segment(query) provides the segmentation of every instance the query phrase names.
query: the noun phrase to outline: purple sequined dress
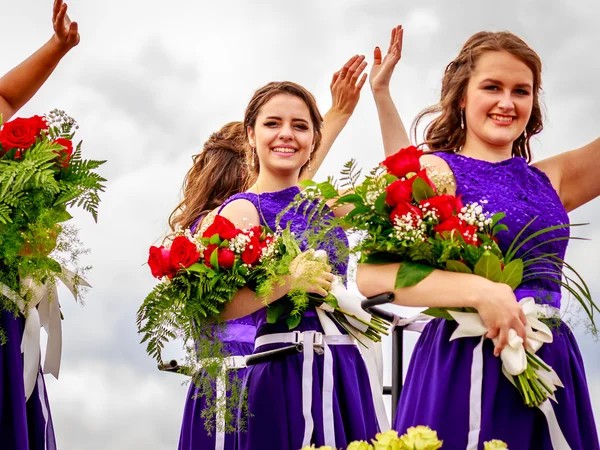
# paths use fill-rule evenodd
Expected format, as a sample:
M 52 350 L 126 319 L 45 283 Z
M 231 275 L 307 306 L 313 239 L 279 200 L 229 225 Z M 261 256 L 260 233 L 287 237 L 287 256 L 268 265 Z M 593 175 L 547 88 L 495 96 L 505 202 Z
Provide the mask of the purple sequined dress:
M 186 400 L 183 417 L 178 449 L 183 450 L 235 450 L 235 433 L 217 434 L 214 429 L 210 434 L 206 431 L 204 420 L 201 415 L 206 405 L 205 397 L 199 395 L 199 390 L 193 382 L 191 382 Z M 243 356 L 252 354 L 256 330 L 252 317 L 248 316 L 239 319 L 228 321 L 222 338 L 223 348 L 227 355 L 236 356 Z M 230 380 L 237 376 L 240 380 L 244 377 L 246 369 L 241 368 L 234 370 L 230 370 Z M 192 233 L 196 228 L 200 219 L 191 226 Z
M 444 448 L 463 449 L 467 447 L 469 424 L 469 390 L 474 347 L 480 342 L 479 338 L 464 338 L 448 341 L 457 324 L 437 318 L 426 326 L 414 349 L 393 427 L 403 434 L 409 426 L 425 425 L 437 430 L 439 438 L 444 440 Z M 537 217 L 528 233 L 550 226 L 568 223 L 568 216 L 549 180 L 544 173 L 517 157 L 495 163 L 475 159 L 456 154 L 440 152 L 436 154 L 446 161 L 455 175 L 458 195 L 462 195 L 463 203 L 487 201 L 486 210 L 492 212 L 504 212 L 508 215 L 503 221 L 510 231 L 498 233 L 500 247 L 505 251 L 518 232 L 533 218 Z M 481 429 L 478 448 L 483 449 L 483 442 L 498 439 L 505 441 L 511 450 L 552 449 L 546 418 L 539 409 L 526 407 L 517 390 L 502 373 L 500 359 L 493 356 L 493 343 L 485 339 L 483 350 L 483 376 Z M 582 359 L 572 332 L 566 324 L 562 323 L 553 331 L 554 339 L 551 344 L 545 344 L 537 353 L 544 361 L 552 366 L 565 386 L 556 391 L 557 403 L 552 403 L 561 430 L 572 450 L 599 450 L 598 438 Z M 522 284 L 516 292 L 517 299 L 533 295 L 537 302 L 560 307 L 560 290 L 557 284 L 546 280 L 533 280 Z M 532 251 L 529 257 L 540 251 L 555 253 L 563 259 L 566 249 L 567 241 L 556 241 Z M 530 249 L 542 240 L 569 235 L 568 231 L 562 228 L 526 243 L 516 257 Z
M 245 383 L 248 394 L 248 407 L 250 416 L 247 420 L 247 429 L 238 433 L 238 448 L 242 450 L 297 450 L 302 447 L 305 424 L 303 415 L 302 388 L 303 354 L 299 354 L 251 366 L 247 369 Z M 344 448 L 351 440 L 370 439 L 379 431 L 367 372 L 358 348 L 350 345 L 330 346 L 333 356 L 333 413 L 336 448 Z M 254 204 L 261 218 L 261 224 L 276 230 L 276 217 L 294 198 L 300 192 L 296 186 L 281 191 L 261 194 L 245 193 L 234 195 L 225 204 L 237 199 L 245 199 Z M 312 414 L 314 425 L 311 442 L 319 446 L 324 445 L 324 434 L 322 400 L 323 372 L 323 355 L 315 354 L 315 362 L 312 366 L 313 379 L 312 388 Z M 330 261 L 338 275 L 346 276 L 347 260 L 336 257 L 335 242 L 341 240 L 348 243 L 343 230 L 335 230 L 335 235 L 318 247 L 328 252 Z M 257 327 L 257 337 L 274 333 L 284 333 L 289 331 L 284 321 L 268 324 L 266 318 L 266 308 L 262 308 L 252 315 Z M 298 237 L 308 228 L 308 219 L 297 210 L 287 211 L 279 223 L 284 227 L 291 221 L 291 228 Z M 313 308 L 305 314 L 295 331 L 323 331 Z M 269 344 L 254 349 L 259 352 L 290 344 Z
M 25 320 L 22 316 L 16 317 L 11 313 L 0 309 L 0 329 L 4 332 L 6 339 L 5 343 L 0 342 L 0 450 L 56 450 L 56 445 L 52 421 L 43 376 L 40 371 L 37 384 L 26 403 L 23 376 L 23 359 L 20 347 L 23 334 Z

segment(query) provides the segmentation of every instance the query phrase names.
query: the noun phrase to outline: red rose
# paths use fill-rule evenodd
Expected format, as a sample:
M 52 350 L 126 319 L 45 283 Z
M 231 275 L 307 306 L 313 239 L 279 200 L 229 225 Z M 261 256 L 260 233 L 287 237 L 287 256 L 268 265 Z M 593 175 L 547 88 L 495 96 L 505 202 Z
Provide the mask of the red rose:
M 414 172 L 418 172 L 421 168 L 420 162 L 419 160 L 423 153 L 423 151 L 418 149 L 414 146 L 410 146 L 401 150 L 385 159 L 382 163 L 387 169 L 389 173 L 399 178 L 404 177 L 409 173 Z
M 412 179 L 404 180 L 397 180 L 390 184 L 386 189 L 387 194 L 386 197 L 386 202 L 393 207 L 397 205 L 402 202 L 410 202 L 412 198 L 412 185 L 414 181 L 415 177 L 410 178 Z
M 209 238 L 216 234 L 217 234 L 223 239 L 231 239 L 241 232 L 235 227 L 233 223 L 226 218 L 220 215 L 216 215 L 213 222 L 203 233 L 202 237 L 207 237 Z
M 219 266 L 229 270 L 233 267 L 235 260 L 235 253 L 228 248 L 222 248 L 224 249 L 219 249 L 218 254 L 218 262 Z
M 452 217 L 440 224 L 434 227 L 434 231 L 441 234 L 445 238 L 449 238 L 453 236 L 457 233 L 461 235 L 467 244 L 479 246 L 480 242 L 477 237 L 477 227 L 473 225 L 469 225 L 465 222 L 456 216 L 452 216 Z
M 206 247 L 206 248 L 203 253 L 204 264 L 209 268 L 213 268 L 212 264 L 210 262 L 211 256 L 214 251 L 214 250 L 218 248 L 218 244 L 211 244 Z
M 195 244 L 188 240 L 188 238 L 184 236 L 177 236 L 173 241 L 171 245 L 169 259 L 172 266 L 178 270 L 183 267 L 186 268 L 199 261 L 200 255 Z
M 2 130 L 0 130 L 0 145 L 2 146 L 4 153 L 14 148 L 21 149 L 28 149 L 34 144 L 41 130 L 47 128 L 44 118 L 38 116 L 34 116 L 28 119 L 18 118 L 3 125 Z
M 417 177 L 422 179 L 432 188 L 434 192 L 437 192 L 437 189 L 434 183 L 429 179 L 427 174 L 426 169 L 422 169 L 417 173 L 415 178 Z
M 170 276 L 176 271 L 171 265 L 169 259 L 169 249 L 164 248 L 163 246 L 159 247 L 152 246 L 149 251 L 148 263 L 150 267 L 152 275 L 157 278 L 161 278 L 166 275 Z
M 73 145 L 71 140 L 63 138 L 58 138 L 52 143 L 60 145 L 64 147 L 64 149 L 54 151 L 58 156 L 58 160 L 63 167 L 67 167 L 73 152 Z
M 438 225 L 434 227 L 434 231 L 441 234 L 442 236 L 446 237 L 450 234 L 455 231 L 460 231 L 466 225 L 461 219 L 456 216 L 453 216 Z
M 421 206 L 428 204 L 427 209 L 435 211 L 440 223 L 442 223 L 449 219 L 454 215 L 458 213 L 462 207 L 462 203 L 460 199 L 452 195 L 442 194 L 444 195 L 439 195 L 420 202 Z
M 243 262 L 249 265 L 253 265 L 259 262 L 259 259 L 262 254 L 262 248 L 261 244 L 259 240 L 259 236 L 254 235 L 250 237 L 250 241 L 246 245 L 246 247 L 241 256 Z
M 411 215 L 411 226 L 416 227 L 419 219 L 422 219 L 423 215 L 421 209 L 409 203 L 405 202 L 400 202 L 394 209 L 390 214 L 390 218 L 393 223 L 395 223 L 395 219 L 404 216 Z

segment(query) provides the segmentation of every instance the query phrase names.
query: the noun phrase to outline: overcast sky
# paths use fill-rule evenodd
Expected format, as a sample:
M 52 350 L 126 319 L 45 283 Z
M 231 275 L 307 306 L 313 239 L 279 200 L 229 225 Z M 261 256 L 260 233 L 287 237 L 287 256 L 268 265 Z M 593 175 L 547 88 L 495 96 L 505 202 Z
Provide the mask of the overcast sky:
M 374 45 L 387 48 L 390 28 L 401 22 L 405 28 L 403 57 L 393 81 L 393 96 L 406 123 L 439 97 L 442 70 L 472 33 L 482 30 L 509 30 L 521 36 L 539 53 L 544 63 L 544 85 L 547 114 L 545 129 L 534 146 L 536 160 L 586 144 L 598 136 L 600 28 L 596 27 L 600 6 L 596 1 L 522 0 L 490 1 L 307 0 L 295 2 L 272 0 L 236 1 L 70 0 L 70 16 L 80 24 L 81 44 L 67 56 L 42 90 L 18 115 L 26 117 L 60 107 L 78 120 L 85 158 L 109 159 L 101 172 L 110 181 L 102 200 L 98 225 L 82 213 L 74 214 L 84 242 L 92 251 L 85 261 L 94 266 L 88 277 L 92 287 L 82 308 L 65 295 L 62 300 L 64 345 L 61 380 L 47 379 L 59 449 L 68 450 L 142 449 L 169 450 L 176 448 L 187 386 L 182 376 L 158 372 L 136 335 L 135 311 L 155 282 L 145 264 L 148 248 L 167 230 L 167 218 L 178 200 L 183 177 L 208 136 L 226 122 L 242 119 L 243 111 L 254 90 L 272 80 L 294 80 L 315 93 L 323 114 L 330 106 L 329 83 L 332 74 L 354 53 L 366 54 L 370 62 Z M 5 73 L 51 37 L 52 0 L 2 0 L 3 45 L 0 72 Z M 366 85 L 360 104 L 317 177 L 338 173 L 343 163 L 353 157 L 366 169 L 378 164 L 383 154 L 374 102 Z M 571 214 L 572 222 L 591 222 L 579 234 L 593 239 L 589 243 L 574 242 L 567 257 L 591 285 L 596 301 L 600 301 L 600 281 L 597 277 L 600 249 L 600 201 L 596 200 Z M 600 347 L 581 325 L 575 328 L 585 364 L 598 424 L 600 415 Z M 175 357 L 182 353 L 176 346 L 170 350 Z M 409 337 L 407 349 L 412 348 L 414 337 Z

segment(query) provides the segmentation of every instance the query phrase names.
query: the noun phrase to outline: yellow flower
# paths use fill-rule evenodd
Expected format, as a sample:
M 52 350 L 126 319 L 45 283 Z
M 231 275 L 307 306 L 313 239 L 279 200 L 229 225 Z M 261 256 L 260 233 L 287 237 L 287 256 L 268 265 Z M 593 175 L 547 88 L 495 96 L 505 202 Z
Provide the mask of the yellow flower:
M 484 443 L 484 450 L 497 450 L 508 449 L 508 448 L 507 444 L 500 440 L 493 440 Z
M 374 450 L 403 450 L 399 439 L 398 438 L 398 433 L 394 430 L 389 430 L 384 433 L 379 433 L 376 435 L 376 439 L 372 441 Z
M 429 427 L 421 426 L 413 427 L 408 429 L 406 434 L 400 437 L 400 441 L 403 445 L 402 449 L 413 450 L 437 450 L 442 447 L 443 442 L 438 439 L 436 431 L 432 430 Z
M 347 450 L 374 450 L 372 446 L 366 442 L 364 441 L 352 441 L 347 448 Z

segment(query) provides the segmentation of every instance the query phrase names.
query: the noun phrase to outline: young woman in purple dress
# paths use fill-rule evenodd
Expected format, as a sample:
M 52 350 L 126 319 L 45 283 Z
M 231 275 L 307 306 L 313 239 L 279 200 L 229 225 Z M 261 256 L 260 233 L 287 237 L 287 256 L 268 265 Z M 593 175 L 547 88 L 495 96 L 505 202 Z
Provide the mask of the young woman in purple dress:
M 31 396 L 26 401 L 23 376 L 23 360 L 21 350 L 21 344 L 24 328 L 24 317 L 15 315 L 0 308 L 0 329 L 4 330 L 6 341 L 0 343 L 0 448 L 8 450 L 51 450 L 56 448 L 53 426 L 43 377 L 40 370 L 37 384 Z M 68 51 L 79 43 L 78 25 L 70 21 L 67 12 L 67 5 L 60 0 L 54 0 L 53 21 L 54 33 L 48 42 L 27 59 L 0 78 L 0 112 L 3 122 L 7 121 L 23 106 L 31 99 L 52 73 L 62 58 Z
M 245 380 L 249 415 L 246 430 L 238 432 L 238 448 L 245 450 L 258 449 L 296 450 L 312 443 L 340 448 L 357 439 L 371 439 L 379 429 L 366 367 L 356 344 L 349 335 L 325 336 L 314 308 L 306 312 L 296 330 L 290 334 L 285 321 L 267 324 L 265 303 L 275 302 L 283 297 L 302 279 L 305 283 L 301 286 L 314 294 L 326 295 L 335 274 L 345 276 L 348 261 L 338 255 L 336 242 L 348 242 L 342 229 L 337 229 L 329 238 L 317 247 L 328 253 L 330 265 L 311 259 L 309 250 L 298 257 L 290 267 L 291 273 L 268 299 L 258 298 L 247 286 L 238 292 L 224 313 L 224 320 L 251 315 L 258 329 L 254 352 L 261 352 L 288 345 L 292 342 L 303 343 L 304 352 L 251 366 L 247 370 Z M 225 202 L 219 213 L 239 225 L 261 224 L 276 230 L 277 215 L 290 204 L 299 191 L 297 184 L 301 170 L 311 168 L 313 155 L 322 140 L 321 129 L 322 119 L 312 95 L 299 85 L 289 82 L 273 82 L 256 91 L 247 108 L 244 121 L 255 166 L 259 167 L 259 176 L 246 192 L 233 196 Z M 299 237 L 312 226 L 303 211 L 289 210 L 279 220 L 282 227 L 290 222 L 292 231 Z
M 364 295 L 370 296 L 388 291 L 395 292 L 396 303 L 408 306 L 437 307 L 475 307 L 489 330 L 487 337 L 498 338 L 496 346 L 488 339 L 483 342 L 482 373 L 477 373 L 474 357 L 480 338 L 464 338 L 448 341 L 457 324 L 437 318 L 427 324 L 413 352 L 394 427 L 402 434 L 409 426 L 426 425 L 436 430 L 445 447 L 456 449 L 482 449 L 484 440 L 503 439 L 511 450 L 556 449 L 599 450 L 599 444 L 582 359 L 572 332 L 563 321 L 553 331 L 553 342 L 542 346 L 537 354 L 555 370 L 564 385 L 556 391 L 557 403 L 546 402 L 540 409 L 526 407 L 518 392 L 502 373 L 499 351 L 506 345 L 509 328 L 525 339 L 524 314 L 517 301 L 530 295 L 556 313 L 561 306 L 561 292 L 557 284 L 546 280 L 526 282 L 513 292 L 508 286 L 470 274 L 436 271 L 416 285 L 408 288 L 394 289 L 397 264 L 358 267 L 357 285 Z M 444 73 L 440 103 L 419 114 L 416 124 L 430 113 L 438 114 L 426 128 L 424 146 L 430 151 L 422 159 L 439 180 L 441 174 L 452 174 L 446 188 L 462 197 L 464 203 L 487 201 L 486 211 L 505 212 L 509 231 L 498 235 L 500 247 L 505 250 L 524 225 L 536 217 L 528 234 L 546 227 L 570 223 L 567 213 L 600 195 L 600 138 L 581 148 L 531 164 L 530 139 L 543 129 L 539 96 L 541 85 L 541 62 L 537 54 L 521 39 L 510 33 L 480 32 L 471 37 Z M 397 113 L 391 102 L 388 78 L 373 89 L 378 106 L 388 112 L 380 116 L 382 133 L 394 140 Z M 563 227 L 523 245 L 517 257 L 542 241 L 569 236 Z M 564 257 L 567 243 L 564 239 L 541 246 L 538 251 Z M 541 263 L 536 270 L 548 267 Z
M 217 208 L 230 196 L 244 191 L 255 182 L 258 172 L 258 166 L 247 159 L 250 154 L 243 123 L 231 122 L 212 135 L 204 145 L 203 151 L 194 158 L 194 165 L 187 174 L 184 183 L 184 198 L 169 218 L 172 229 L 178 226 L 182 228 L 205 229 L 211 223 Z M 322 144 L 313 156 L 311 171 L 305 170 L 300 174 L 300 179 L 311 179 L 319 168 L 337 137 L 346 124 L 356 107 L 366 76 L 361 74 L 366 66 L 363 56 L 358 55 L 349 59 L 342 69 L 334 74 L 331 84 L 332 107 L 325 115 Z M 191 383 L 184 411 L 179 446 L 180 450 L 204 449 L 231 450 L 235 448 L 235 435 L 217 430 L 208 433 L 201 414 L 206 405 L 205 396 L 199 396 L 199 388 Z M 242 357 L 253 353 L 256 330 L 252 316 L 246 316 L 228 321 L 225 334 L 222 338 L 224 349 L 231 358 L 229 366 L 234 369 L 229 376 L 242 378 L 246 371 Z

